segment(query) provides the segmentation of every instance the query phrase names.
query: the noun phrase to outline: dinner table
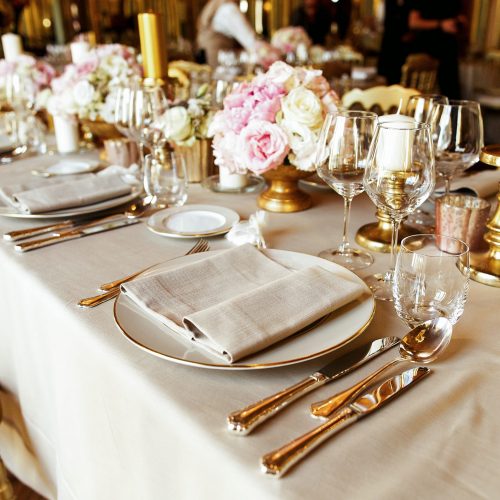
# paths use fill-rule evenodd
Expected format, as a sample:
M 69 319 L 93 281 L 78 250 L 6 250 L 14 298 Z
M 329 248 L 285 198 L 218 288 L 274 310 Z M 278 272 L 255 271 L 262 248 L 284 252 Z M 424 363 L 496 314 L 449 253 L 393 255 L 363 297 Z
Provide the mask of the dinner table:
M 100 284 L 184 255 L 197 240 L 167 237 L 150 232 L 144 219 L 140 223 L 23 253 L 15 252 L 13 242 L 0 241 L 0 385 L 4 420 L 0 426 L 0 454 L 7 467 L 24 482 L 48 499 L 302 499 L 306 498 L 387 499 L 497 499 L 500 494 L 500 332 L 499 325 L 500 289 L 471 281 L 465 312 L 453 329 L 452 342 L 440 358 L 428 365 L 432 373 L 394 401 L 328 440 L 280 479 L 262 473 L 259 458 L 321 423 L 309 414 L 310 404 L 333 395 L 397 356 L 398 348 L 391 349 L 347 375 L 308 394 L 246 436 L 237 436 L 227 430 L 227 414 L 290 386 L 367 341 L 388 336 L 403 337 L 409 329 L 396 315 L 393 302 L 377 302 L 370 324 L 329 352 L 273 367 L 236 370 L 184 364 L 177 359 L 159 356 L 131 341 L 115 324 L 113 300 L 87 310 L 76 305 L 81 298 L 97 294 Z M 329 188 L 303 185 L 314 201 L 310 209 L 294 213 L 268 213 L 263 233 L 268 248 L 315 256 L 323 249 L 337 246 L 342 235 L 343 200 Z M 197 184 L 190 184 L 187 204 L 206 204 L 232 208 L 245 220 L 257 211 L 257 193 L 216 193 Z M 66 157 L 48 156 L 24 157 L 0 167 L 0 185 Z M 375 220 L 375 207 L 364 193 L 352 202 L 351 242 L 359 226 Z M 44 224 L 46 220 L 0 216 L 1 233 Z M 374 253 L 375 264 L 356 273 L 362 278 L 389 268 L 389 254 Z M 228 249 L 235 246 L 222 235 L 209 238 L 210 250 Z M 81 155 L 93 159 L 95 151 Z

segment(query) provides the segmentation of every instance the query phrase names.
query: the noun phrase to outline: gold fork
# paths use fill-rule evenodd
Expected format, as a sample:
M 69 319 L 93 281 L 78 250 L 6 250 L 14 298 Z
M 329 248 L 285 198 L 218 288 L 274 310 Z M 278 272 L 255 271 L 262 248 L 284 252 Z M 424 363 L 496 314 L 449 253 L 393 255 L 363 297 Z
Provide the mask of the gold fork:
M 156 264 L 147 268 L 112 282 L 106 283 L 100 286 L 100 290 L 105 290 L 105 292 L 96 296 L 85 298 L 79 301 L 78 305 L 82 307 L 94 307 L 114 298 L 120 293 L 120 285 L 131 280 L 148 269 L 154 267 L 159 264 Z M 209 243 L 206 239 L 201 239 L 184 255 L 189 255 L 208 251 L 210 247 Z

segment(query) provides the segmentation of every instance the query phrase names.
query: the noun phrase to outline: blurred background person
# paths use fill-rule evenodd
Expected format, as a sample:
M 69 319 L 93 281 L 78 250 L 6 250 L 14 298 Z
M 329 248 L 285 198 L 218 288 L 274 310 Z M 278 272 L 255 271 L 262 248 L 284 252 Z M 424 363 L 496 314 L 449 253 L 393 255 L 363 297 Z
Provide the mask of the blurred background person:
M 219 50 L 233 50 L 244 49 L 257 55 L 265 53 L 266 59 L 278 59 L 278 55 L 273 47 L 259 39 L 248 20 L 239 9 L 236 0 L 209 0 L 201 12 L 197 24 L 197 46 L 202 55 L 196 58 L 198 62 L 205 62 L 214 68 L 218 65 L 217 57 Z
M 386 0 L 382 5 L 383 11 L 381 14 L 383 21 L 383 32 L 379 57 L 378 62 L 378 73 L 386 78 L 388 85 L 399 84 L 401 80 L 401 68 L 405 61 L 410 49 L 411 36 L 408 26 L 409 9 L 408 0 Z
M 439 61 L 438 76 L 438 81 L 441 93 L 452 99 L 460 99 L 459 68 L 459 39 L 465 30 L 465 18 L 461 14 L 461 2 L 457 0 L 411 0 L 408 25 L 415 35 L 412 44 L 412 53 L 425 52 Z
M 333 19 L 333 9 L 331 0 L 327 3 L 322 0 L 304 0 L 303 5 L 294 10 L 291 19 L 291 25 L 303 27 L 314 44 L 320 45 L 324 45 L 326 37 L 330 32 Z

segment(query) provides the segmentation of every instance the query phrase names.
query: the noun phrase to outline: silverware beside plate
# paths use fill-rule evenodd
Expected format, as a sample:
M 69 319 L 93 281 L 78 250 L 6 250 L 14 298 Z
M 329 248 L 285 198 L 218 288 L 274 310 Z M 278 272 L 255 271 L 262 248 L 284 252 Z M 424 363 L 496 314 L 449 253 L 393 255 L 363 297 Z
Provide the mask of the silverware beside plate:
M 365 344 L 329 363 L 305 379 L 292 386 L 262 400 L 243 409 L 232 413 L 227 418 L 228 430 L 238 435 L 247 435 L 256 427 L 285 408 L 292 402 L 315 389 L 341 377 L 351 372 L 368 361 L 398 344 L 401 340 L 396 337 L 385 337 Z
M 263 456 L 261 460 L 262 471 L 275 477 L 280 477 L 291 467 L 302 459 L 312 450 L 339 431 L 377 410 L 403 393 L 407 389 L 430 373 L 430 369 L 425 367 L 419 367 L 404 371 L 365 391 L 353 401 L 336 412 L 326 422 L 287 444 Z

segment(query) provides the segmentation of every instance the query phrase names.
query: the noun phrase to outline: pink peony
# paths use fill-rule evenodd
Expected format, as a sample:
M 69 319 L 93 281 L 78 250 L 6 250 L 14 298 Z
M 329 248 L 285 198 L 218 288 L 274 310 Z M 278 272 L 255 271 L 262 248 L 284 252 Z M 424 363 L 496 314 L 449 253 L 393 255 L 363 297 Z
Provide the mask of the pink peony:
M 287 135 L 278 125 L 260 120 L 254 120 L 241 132 L 240 139 L 240 147 L 241 153 L 239 161 L 254 172 L 260 174 L 277 167 L 282 164 L 290 149 Z
M 231 173 L 245 173 L 247 168 L 243 165 L 240 165 L 238 161 L 238 157 L 235 153 L 238 149 L 238 142 L 239 138 L 238 135 L 231 131 L 227 131 L 224 135 L 216 135 L 213 141 L 214 163 L 221 168 L 226 169 Z

